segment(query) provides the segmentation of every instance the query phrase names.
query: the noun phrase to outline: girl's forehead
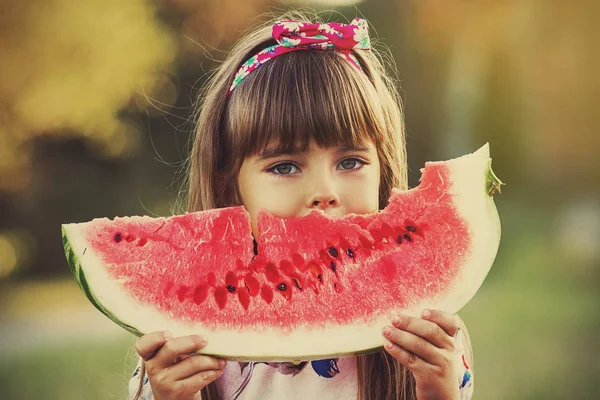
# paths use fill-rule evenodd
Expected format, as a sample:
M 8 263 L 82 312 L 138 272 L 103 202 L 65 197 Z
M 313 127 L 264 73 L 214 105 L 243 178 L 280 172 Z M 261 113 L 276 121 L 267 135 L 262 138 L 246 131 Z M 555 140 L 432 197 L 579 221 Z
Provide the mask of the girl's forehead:
M 328 150 L 333 149 L 340 152 L 356 150 L 361 151 L 366 151 L 375 144 L 373 139 L 364 139 L 356 143 L 349 140 L 347 141 L 339 141 L 335 143 L 319 144 L 315 139 L 311 138 L 303 142 L 296 141 L 295 143 L 286 143 L 280 140 L 270 140 L 258 154 L 263 158 L 270 155 L 281 153 L 292 154 L 296 154 L 318 149 L 324 149 Z

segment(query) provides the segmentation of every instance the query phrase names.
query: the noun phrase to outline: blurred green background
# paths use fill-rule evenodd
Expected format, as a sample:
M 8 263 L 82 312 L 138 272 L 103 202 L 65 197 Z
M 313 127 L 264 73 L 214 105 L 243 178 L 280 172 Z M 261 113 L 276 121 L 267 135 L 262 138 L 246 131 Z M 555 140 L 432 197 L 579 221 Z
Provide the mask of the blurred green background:
M 598 399 L 600 305 L 600 142 L 597 121 L 600 111 L 599 2 L 544 0 L 471 1 L 449 0 L 344 1 L 246 0 L 88 0 L 80 3 L 67 0 L 3 0 L 0 21 L 0 395 L 2 399 L 122 399 L 132 367 L 134 338 L 93 309 L 72 280 L 62 251 L 59 224 L 120 215 L 171 215 L 178 197 L 192 123 L 191 104 L 207 76 L 241 32 L 264 13 L 306 4 L 317 10 L 335 10 L 332 19 L 364 17 L 370 21 L 372 34 L 390 47 L 398 69 L 406 112 L 411 187 L 418 183 L 419 169 L 425 161 L 457 157 L 490 141 L 495 172 L 507 185 L 496 199 L 503 225 L 503 237 L 497 260 L 481 291 L 461 313 L 470 330 L 475 353 L 476 399 Z

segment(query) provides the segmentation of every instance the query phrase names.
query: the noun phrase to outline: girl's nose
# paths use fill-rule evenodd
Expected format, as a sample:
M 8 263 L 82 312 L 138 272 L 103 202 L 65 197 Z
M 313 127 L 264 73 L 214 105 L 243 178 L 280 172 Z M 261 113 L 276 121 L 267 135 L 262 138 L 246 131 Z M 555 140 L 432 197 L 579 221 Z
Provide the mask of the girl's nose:
M 308 205 L 309 208 L 316 208 L 324 210 L 330 207 L 337 207 L 339 204 L 339 198 L 333 191 L 329 190 L 327 191 L 322 191 L 314 193 L 314 195 L 310 197 Z
M 307 175 L 305 183 L 308 190 L 307 202 L 306 206 L 310 209 L 319 209 L 323 210 L 336 208 L 340 205 L 340 201 L 337 190 L 340 183 L 336 182 L 335 176 L 329 169 L 329 162 L 327 156 L 317 161 L 324 161 L 320 163 L 315 162 L 310 174 Z

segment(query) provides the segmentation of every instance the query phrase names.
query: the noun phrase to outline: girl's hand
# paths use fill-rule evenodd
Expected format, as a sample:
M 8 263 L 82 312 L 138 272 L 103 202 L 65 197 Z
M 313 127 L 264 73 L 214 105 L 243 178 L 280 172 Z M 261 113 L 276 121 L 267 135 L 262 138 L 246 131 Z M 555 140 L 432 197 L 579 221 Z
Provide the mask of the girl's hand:
M 155 400 L 185 400 L 200 399 L 200 390 L 220 376 L 226 364 L 225 360 L 221 360 L 213 357 L 187 354 L 205 347 L 206 343 L 200 336 L 196 335 L 174 338 L 167 332 L 154 332 L 144 335 L 138 339 L 135 346 L 137 352 L 143 360 Z
M 422 315 L 422 319 L 401 315 L 392 319 L 392 326 L 387 326 L 383 328 L 384 337 L 388 339 L 385 348 L 392 356 L 413 373 L 416 383 L 417 400 L 452 400 L 459 399 L 460 395 L 453 364 L 454 346 L 454 338 L 459 328 L 458 318 L 450 314 L 436 310 L 425 310 Z

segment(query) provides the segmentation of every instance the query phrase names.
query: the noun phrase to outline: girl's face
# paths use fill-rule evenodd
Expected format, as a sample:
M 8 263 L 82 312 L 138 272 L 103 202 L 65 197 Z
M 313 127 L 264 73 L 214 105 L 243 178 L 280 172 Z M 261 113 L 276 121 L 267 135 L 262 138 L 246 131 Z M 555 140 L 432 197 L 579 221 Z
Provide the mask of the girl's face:
M 259 210 L 263 209 L 279 217 L 304 216 L 314 210 L 321 210 L 327 214 L 340 217 L 350 213 L 364 214 L 378 212 L 379 196 L 380 166 L 376 149 L 373 143 L 368 143 L 359 148 L 334 147 L 322 149 L 311 142 L 306 152 L 281 153 L 268 148 L 261 154 L 249 157 L 244 160 L 238 178 L 238 184 L 242 202 L 252 218 L 253 234 L 257 236 L 257 217 Z

